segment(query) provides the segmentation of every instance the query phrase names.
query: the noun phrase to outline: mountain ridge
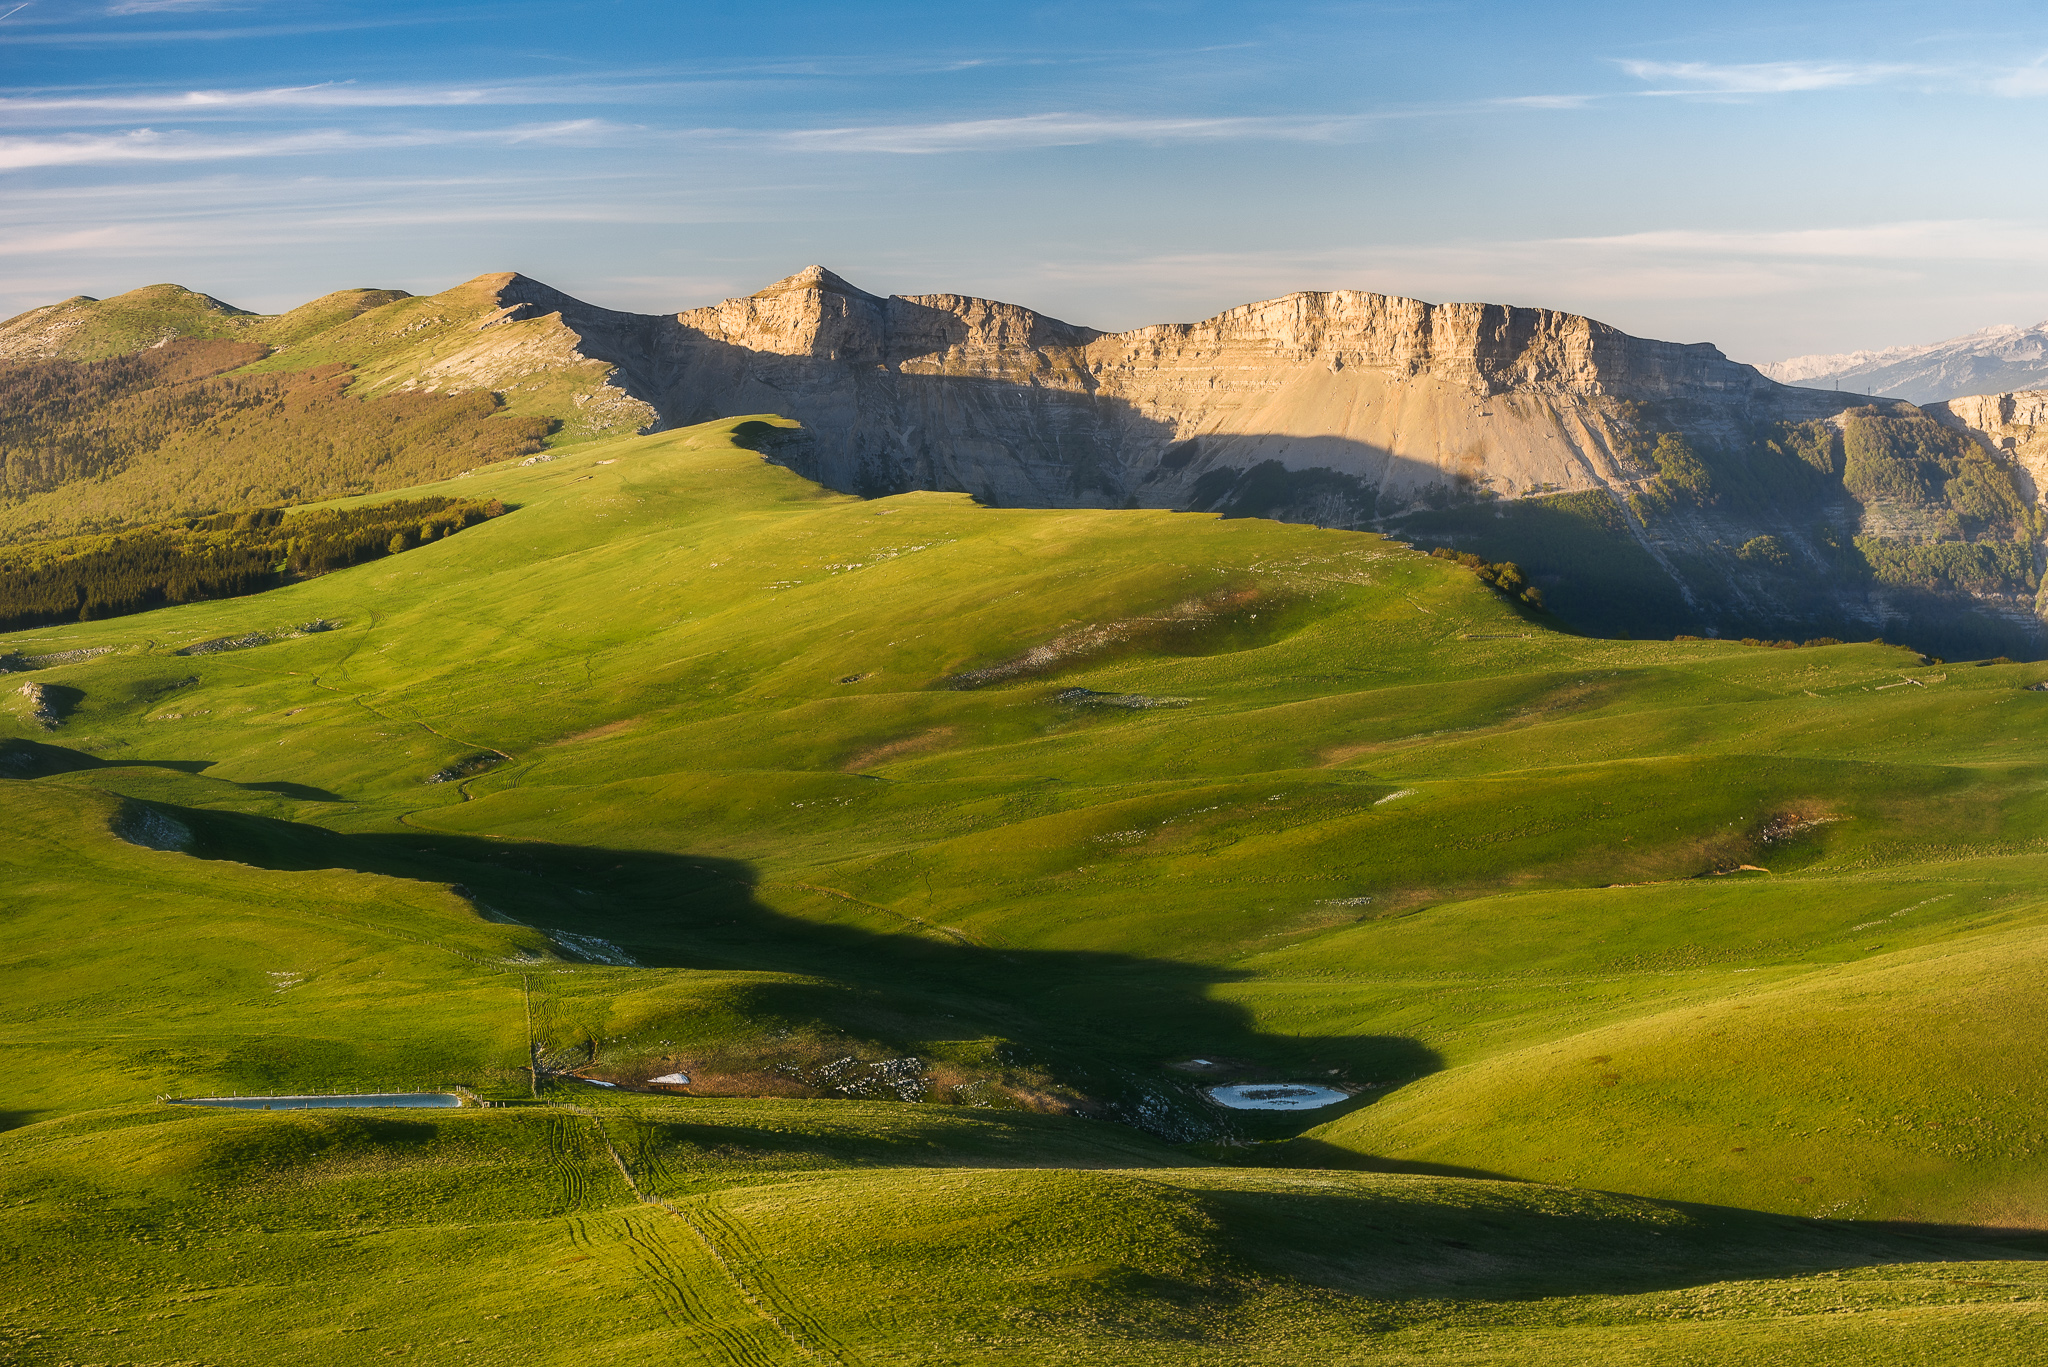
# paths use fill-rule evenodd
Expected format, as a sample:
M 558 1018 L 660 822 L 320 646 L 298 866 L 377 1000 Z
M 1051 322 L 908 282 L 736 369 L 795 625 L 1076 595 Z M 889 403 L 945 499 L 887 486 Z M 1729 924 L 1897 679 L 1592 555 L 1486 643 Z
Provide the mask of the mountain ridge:
M 1849 384 L 1852 389 L 1925 404 L 1980 394 L 2034 389 L 2048 386 L 2048 320 L 2028 328 L 2004 323 L 1934 343 L 1794 357 L 1756 367 L 1764 374 L 1783 383 Z
M 963 492 L 994 506 L 1188 509 L 1386 531 L 1524 565 L 1568 619 L 1598 631 L 1848 637 L 1905 630 L 1945 651 L 2014 652 L 2041 648 L 2040 534 L 2031 518 L 2048 455 L 2025 392 L 1924 411 L 1894 400 L 1781 384 L 1711 345 L 1638 338 L 1583 315 L 1482 303 L 1441 304 L 1362 291 L 1299 292 L 1237 306 L 1207 319 L 1104 333 L 1009 303 L 950 294 L 878 296 L 815 264 L 750 294 L 667 315 L 599 308 L 519 272 L 486 273 L 433 296 L 327 296 L 338 322 L 284 339 L 279 320 L 217 316 L 194 294 L 183 305 L 203 325 L 279 336 L 254 372 L 345 364 L 355 396 L 490 394 L 506 415 L 552 422 L 551 446 L 767 412 L 792 417 L 804 430 L 774 435 L 771 458 L 844 493 Z M 35 312 L 0 325 L 0 357 L 34 333 Z M 128 295 L 89 308 L 131 315 L 130 336 L 154 316 Z M 1999 511 L 1979 517 L 1956 502 L 1994 485 Z

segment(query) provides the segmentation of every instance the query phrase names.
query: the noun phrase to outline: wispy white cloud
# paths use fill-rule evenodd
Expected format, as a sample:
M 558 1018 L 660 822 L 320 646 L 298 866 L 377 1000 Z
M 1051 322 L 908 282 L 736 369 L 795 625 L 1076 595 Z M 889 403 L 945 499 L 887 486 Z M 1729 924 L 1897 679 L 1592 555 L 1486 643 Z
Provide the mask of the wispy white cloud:
M 172 42 L 208 42 L 296 36 L 453 22 L 448 15 L 429 13 L 334 21 L 260 24 L 229 28 L 198 28 L 169 26 L 114 29 L 95 27 L 61 27 L 62 20 L 46 21 L 38 31 L 14 33 L 12 24 L 6 40 L 10 47 L 37 46 L 110 46 Z
M 1490 103 L 1494 105 L 1538 109 L 1556 109 L 1565 110 L 1587 108 L 1601 97 L 1587 94 L 1567 95 L 1536 95 L 1498 98 Z
M 1049 113 L 992 119 L 814 128 L 761 133 L 738 130 L 704 130 L 708 133 L 758 139 L 789 150 L 815 152 L 925 154 L 1075 146 L 1111 142 L 1189 142 L 1241 140 L 1334 141 L 1355 133 L 1366 124 L 1395 115 L 1356 115 L 1325 117 L 1144 118 L 1114 115 Z
M 68 134 L 43 137 L 0 137 L 0 171 L 46 167 L 164 162 L 194 162 L 297 156 L 478 143 L 505 145 L 561 143 L 586 144 L 603 140 L 622 130 L 596 118 L 482 130 L 425 129 L 372 133 L 335 129 L 265 135 L 209 136 L 141 129 L 111 134 Z
M 1610 236 L 1557 239 L 1558 244 L 1625 253 L 1656 253 L 1669 255 L 1803 259 L 1933 261 L 1985 260 L 2048 263 L 2048 224 L 2006 219 L 1910 220 L 1859 226 L 1766 231 L 1676 229 Z
M 242 90 L 196 90 L 150 93 L 99 93 L 80 95 L 0 97 L 0 118 L 39 115 L 116 114 L 278 110 L 287 109 L 438 107 L 482 104 L 539 102 L 532 95 L 485 87 L 362 87 L 345 81 L 305 86 Z M 578 91 L 567 98 L 583 97 Z
M 1598 315 L 1612 309 L 1644 320 L 1659 312 L 1716 309 L 1744 299 L 1779 308 L 1788 298 L 1911 291 L 1945 270 L 1976 268 L 2010 276 L 2009 264 L 2048 265 L 2048 224 L 1989 219 L 1911 222 L 1784 232 L 1678 230 L 1605 236 L 1483 239 L 1301 251 L 1218 252 L 1043 262 L 1004 284 L 1013 298 L 1137 288 L 1156 301 L 1185 300 L 1189 317 L 1205 316 L 1231 304 L 1307 289 L 1355 289 L 1443 301 L 1472 300 L 1539 305 Z M 1090 325 L 1131 326 L 1151 319 L 1088 317 Z
M 675 84 L 636 84 L 614 81 L 601 84 L 406 85 L 364 86 L 349 80 L 301 86 L 236 89 L 135 91 L 105 90 L 76 93 L 0 96 L 0 121 L 93 121 L 90 116 L 126 117 L 150 114 L 257 116 L 267 113 L 307 110 L 543 105 L 574 103 L 614 103 L 642 97 L 674 96 L 682 87 Z
M 1924 69 L 1901 64 L 1821 61 L 1786 61 L 1740 64 L 1624 60 L 1618 64 L 1626 71 L 1642 81 L 1660 83 L 1674 88 L 1652 92 L 1664 94 L 1771 94 L 1836 89 L 1876 84 L 1903 75 L 1921 73 Z
M 1990 85 L 1997 94 L 2018 98 L 2048 96 L 2048 53 L 2028 65 L 2014 69 L 1994 79 Z
M 1616 63 L 1622 70 L 1653 87 L 1628 93 L 1638 97 L 1730 97 L 1847 90 L 1878 86 L 1902 86 L 1953 95 L 1992 95 L 2015 98 L 2048 96 L 2048 53 L 2027 65 L 2013 66 L 1978 63 L 1935 65 L 1894 62 L 1793 61 L 1735 64 L 1625 60 Z M 1536 103 L 1545 96 L 1501 103 Z
M 1100 288 L 1140 286 L 1156 298 L 1184 297 L 1207 313 L 1248 299 L 1271 298 L 1299 290 L 1353 289 L 1426 299 L 1433 302 L 1480 301 L 1551 307 L 1585 313 L 1623 305 L 1636 309 L 1667 302 L 1779 298 L 1820 288 L 1882 287 L 1911 277 L 1899 265 L 1858 261 L 1791 261 L 1738 257 L 1694 257 L 1682 253 L 1624 252 L 1565 239 L 1391 245 L 1307 253 L 1284 252 L 1195 254 L 1110 261 L 1050 263 L 1040 268 L 1041 279 L 1057 283 L 1084 283 Z
M 118 0 L 106 9 L 107 14 L 123 16 L 141 14 L 209 12 L 237 10 L 248 8 L 247 3 L 235 3 L 231 0 Z
M 25 234 L 13 232 L 0 235 L 0 256 L 27 256 L 66 253 L 93 253 L 128 249 L 139 239 L 134 226 L 123 224 Z

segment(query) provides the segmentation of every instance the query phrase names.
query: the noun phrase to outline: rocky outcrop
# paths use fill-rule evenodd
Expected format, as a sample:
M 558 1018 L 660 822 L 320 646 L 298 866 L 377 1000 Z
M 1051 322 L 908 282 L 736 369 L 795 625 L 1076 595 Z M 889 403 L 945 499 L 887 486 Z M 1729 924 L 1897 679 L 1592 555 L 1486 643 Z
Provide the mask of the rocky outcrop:
M 2027 391 L 1971 396 L 1923 406 L 1923 411 L 1939 422 L 1969 431 L 1983 438 L 1988 446 L 2019 461 L 2038 476 L 2048 464 L 2048 388 Z
M 23 699 L 22 711 L 29 722 L 44 731 L 53 731 L 61 724 L 62 718 L 57 702 L 44 685 L 34 682 L 22 684 L 17 693 Z

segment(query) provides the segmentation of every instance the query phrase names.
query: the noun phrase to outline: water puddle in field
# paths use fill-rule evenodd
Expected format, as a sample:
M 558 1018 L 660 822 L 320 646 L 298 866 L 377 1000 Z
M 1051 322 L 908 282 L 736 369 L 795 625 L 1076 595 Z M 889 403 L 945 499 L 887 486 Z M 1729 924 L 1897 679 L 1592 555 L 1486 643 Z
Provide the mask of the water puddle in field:
M 1308 1084 L 1241 1084 L 1209 1088 L 1206 1094 L 1219 1104 L 1232 1109 L 1251 1110 L 1298 1110 L 1320 1108 L 1350 1099 L 1347 1093 L 1331 1087 Z
M 237 1096 L 226 1098 L 168 1098 L 170 1104 L 260 1110 L 274 1110 L 328 1108 L 443 1108 L 460 1106 L 461 1098 L 453 1093 L 429 1092 L 421 1093 L 353 1094 L 290 1096 Z

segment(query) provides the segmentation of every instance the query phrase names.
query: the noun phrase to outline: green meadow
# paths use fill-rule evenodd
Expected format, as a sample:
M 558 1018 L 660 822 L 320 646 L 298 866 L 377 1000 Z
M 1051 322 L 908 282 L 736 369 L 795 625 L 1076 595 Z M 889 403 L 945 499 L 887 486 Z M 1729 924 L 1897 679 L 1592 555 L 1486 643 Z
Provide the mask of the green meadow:
M 1370 534 L 1162 511 L 994 509 L 936 492 L 864 500 L 823 490 L 755 454 L 774 418 L 598 443 L 385 496 L 501 499 L 511 512 L 401 553 L 259 595 L 0 636 L 1 955 L 0 1356 L 28 1363 L 498 1362 L 1775 1364 L 2048 1362 L 2048 1026 L 2048 664 L 1940 662 L 1882 643 L 1784 648 L 1576 637 L 1452 563 Z M 448 1088 L 493 1105 L 436 1110 L 232 1111 L 163 1104 L 161 1097 Z M 1204 1090 L 1232 1082 L 1322 1082 L 1349 1098 L 1322 1111 L 1225 1111 Z

